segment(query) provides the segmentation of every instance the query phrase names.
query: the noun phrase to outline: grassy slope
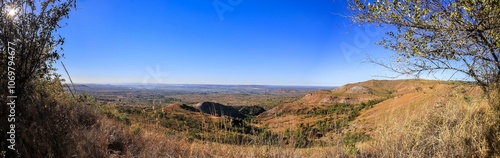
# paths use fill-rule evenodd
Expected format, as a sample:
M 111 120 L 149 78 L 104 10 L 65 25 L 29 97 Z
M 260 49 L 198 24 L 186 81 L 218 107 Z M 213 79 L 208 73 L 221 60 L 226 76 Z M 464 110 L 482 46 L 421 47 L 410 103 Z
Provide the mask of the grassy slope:
M 363 153 L 368 153 L 377 155 L 383 157 L 484 157 L 488 150 L 486 139 L 487 132 L 487 127 L 492 125 L 492 111 L 481 94 L 481 90 L 477 86 L 447 83 L 427 87 L 418 92 L 414 92 L 403 94 L 383 102 L 370 109 L 363 112 L 351 125 L 355 130 L 367 132 L 372 139 L 366 142 L 357 144 L 358 149 Z
M 452 155 L 469 155 L 473 153 L 478 156 L 483 156 L 486 151 L 484 134 L 485 130 L 484 126 L 488 124 L 488 106 L 483 98 L 481 89 L 473 84 L 464 82 L 450 82 L 426 80 L 407 80 L 379 81 L 373 80 L 343 86 L 337 89 L 329 91 L 320 91 L 310 94 L 295 102 L 276 107 L 259 116 L 258 120 L 275 132 L 279 132 L 296 128 L 298 124 L 307 123 L 316 128 L 315 123 L 333 115 L 335 119 L 341 119 L 347 116 L 340 114 L 316 115 L 312 116 L 304 112 L 320 109 L 328 109 L 331 102 L 325 104 L 325 100 L 336 102 L 346 101 L 342 98 L 350 98 L 351 106 L 369 100 L 386 99 L 370 108 L 364 108 L 354 120 L 350 120 L 347 126 L 338 130 L 333 130 L 323 135 L 323 137 L 315 140 L 329 141 L 343 139 L 344 149 L 349 153 L 357 153 L 365 156 L 374 155 L 382 155 L 391 157 L 404 155 L 414 157 L 425 157 L 429 156 L 446 157 Z M 365 91 L 358 93 L 352 91 L 353 87 L 361 87 L 369 90 L 368 95 Z M 425 137 L 433 138 L 437 141 L 429 142 Z M 467 141 L 476 143 L 474 145 L 461 143 Z M 346 137 L 354 142 L 347 142 L 348 146 L 346 147 Z M 394 140 L 390 138 L 398 138 L 411 141 Z M 351 134 L 362 134 L 352 138 Z M 466 129 L 478 129 L 472 132 Z M 419 143 L 428 144 L 419 146 Z M 365 139 L 363 135 L 370 137 Z M 445 150 L 438 153 L 437 150 Z M 463 122 L 473 122 L 463 124 Z M 434 145 L 439 147 L 434 149 Z
M 302 113 L 316 109 L 324 109 L 333 104 L 341 102 L 352 104 L 357 104 L 371 100 L 377 100 L 391 98 L 390 100 L 398 100 L 402 102 L 409 102 L 404 98 L 398 99 L 400 96 L 409 95 L 404 97 L 409 97 L 412 95 L 420 95 L 421 91 L 430 87 L 434 87 L 438 85 L 446 85 L 447 83 L 440 81 L 418 80 L 402 80 L 386 81 L 373 80 L 369 81 L 345 85 L 337 89 L 326 91 L 319 91 L 314 93 L 308 94 L 297 101 L 278 106 L 262 114 L 257 117 L 262 123 L 269 126 L 272 130 L 281 131 L 287 128 L 292 128 L 301 123 L 307 123 L 314 122 L 326 116 L 308 116 Z M 353 87 L 358 87 L 360 86 L 369 90 L 370 94 L 362 93 L 358 93 L 350 91 Z M 427 104 L 426 100 L 416 100 L 411 102 L 416 105 Z M 390 107 L 376 105 L 373 109 L 385 109 Z M 378 113 L 378 110 L 372 111 L 371 113 Z M 393 111 L 399 107 L 392 107 Z M 436 89 L 437 92 L 443 89 Z M 434 97 L 432 96 L 422 96 L 425 97 Z M 405 104 L 397 104 L 401 106 Z
M 449 83 L 424 81 L 425 84 L 415 83 L 410 83 L 411 88 L 421 87 L 417 90 L 409 90 L 405 92 L 398 91 L 394 97 L 378 104 L 372 108 L 362 112 L 360 116 L 352 123 L 360 128 L 371 129 L 382 126 L 387 126 L 386 122 L 389 120 L 401 120 L 409 115 L 409 113 L 417 113 L 425 110 L 443 106 L 453 101 L 457 104 L 461 104 L 466 105 L 471 104 L 470 102 L 472 98 L 481 98 L 481 90 L 477 87 L 472 85 L 454 84 L 450 82 Z

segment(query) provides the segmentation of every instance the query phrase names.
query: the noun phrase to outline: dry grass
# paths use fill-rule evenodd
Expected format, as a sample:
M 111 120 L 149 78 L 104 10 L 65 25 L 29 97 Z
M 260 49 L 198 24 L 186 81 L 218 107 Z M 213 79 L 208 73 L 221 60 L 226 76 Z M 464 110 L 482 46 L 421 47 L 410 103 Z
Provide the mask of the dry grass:
M 404 118 L 398 117 L 386 116 L 386 126 L 380 128 L 376 130 L 376 135 L 371 142 L 361 145 L 359 145 L 362 155 L 375 155 L 378 157 L 483 157 L 487 156 L 488 149 L 486 136 L 489 126 L 493 125 L 491 119 L 493 118 L 490 107 L 486 104 L 484 99 L 477 98 L 464 102 L 464 95 L 457 95 L 452 99 L 442 106 L 434 106 L 424 110 L 416 111 L 408 110 L 399 112 L 405 114 Z
M 202 157 L 200 158 L 213 157 L 346 157 L 341 143 L 336 146 L 299 149 L 283 145 L 259 145 L 255 144 L 235 145 L 189 139 L 185 138 L 181 134 L 178 136 L 167 133 L 163 128 L 150 124 L 134 124 L 128 125 L 124 123 L 92 111 L 98 107 L 79 104 L 70 105 L 66 103 L 60 103 L 57 108 L 51 106 L 50 111 L 45 111 L 42 113 L 56 113 L 64 115 L 60 118 L 58 117 L 48 116 L 38 122 L 48 122 L 43 126 L 38 125 L 33 127 L 37 129 L 32 135 L 28 136 L 30 139 L 40 139 L 45 141 L 33 142 L 31 148 L 22 156 L 31 157 L 37 157 L 41 155 L 46 155 L 46 157 L 158 157 Z M 65 128 L 55 127 L 53 123 L 64 118 L 70 120 L 71 123 L 63 124 Z M 47 137 L 42 137 L 47 132 L 39 133 L 47 129 L 53 129 L 54 133 Z M 59 137 L 60 139 L 49 141 L 52 137 Z M 62 152 L 54 152 L 55 149 Z
M 286 147 L 268 146 L 236 145 L 231 145 L 212 142 L 205 142 L 185 139 L 173 136 L 147 130 L 139 132 L 134 132 L 125 126 L 113 120 L 106 118 L 101 118 L 93 128 L 86 130 L 73 133 L 75 139 L 79 140 L 77 143 L 77 154 L 71 156 L 78 157 L 198 157 L 202 158 L 221 157 L 313 157 L 346 157 L 340 148 L 334 147 L 299 149 Z

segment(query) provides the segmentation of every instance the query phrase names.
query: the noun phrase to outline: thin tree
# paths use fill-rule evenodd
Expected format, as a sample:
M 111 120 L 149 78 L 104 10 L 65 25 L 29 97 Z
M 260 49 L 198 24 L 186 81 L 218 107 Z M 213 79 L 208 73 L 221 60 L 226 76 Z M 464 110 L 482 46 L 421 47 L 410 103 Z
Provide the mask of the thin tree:
M 68 18 L 69 12 L 76 7 L 76 0 L 0 0 L 0 71 L 0 82 L 2 86 L 0 94 L 1 111 L 0 130 L 2 142 L 0 148 L 3 151 L 10 151 L 5 143 L 7 126 L 11 122 L 7 122 L 6 115 L 15 111 L 16 119 L 15 123 L 17 132 L 16 148 L 21 157 L 30 157 L 29 154 L 42 156 L 43 152 L 58 153 L 65 153 L 58 147 L 53 147 L 53 151 L 42 151 L 37 149 L 29 142 L 37 142 L 29 135 L 31 128 L 39 127 L 31 124 L 40 116 L 30 112 L 34 111 L 38 112 L 43 109 L 42 105 L 44 100 L 50 100 L 54 98 L 47 98 L 50 89 L 59 89 L 56 87 L 45 87 L 41 88 L 41 82 L 52 82 L 58 76 L 52 76 L 53 70 L 52 64 L 60 58 L 64 39 L 55 32 L 63 26 L 60 24 L 61 20 Z M 17 96 L 15 109 L 7 109 L 6 102 L 7 96 Z M 16 88 L 7 89 L 9 84 Z

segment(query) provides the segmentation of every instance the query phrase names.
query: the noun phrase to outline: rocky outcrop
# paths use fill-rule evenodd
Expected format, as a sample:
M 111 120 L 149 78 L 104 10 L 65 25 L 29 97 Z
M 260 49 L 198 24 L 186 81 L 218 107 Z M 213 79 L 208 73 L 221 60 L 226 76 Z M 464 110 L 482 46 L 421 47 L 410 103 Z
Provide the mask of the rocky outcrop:
M 331 96 L 327 97 L 321 100 L 320 104 L 330 104 L 338 102 L 339 98 L 335 96 Z
M 348 93 L 363 94 L 373 94 L 372 90 L 370 88 L 362 86 L 355 86 L 351 88 L 346 91 Z

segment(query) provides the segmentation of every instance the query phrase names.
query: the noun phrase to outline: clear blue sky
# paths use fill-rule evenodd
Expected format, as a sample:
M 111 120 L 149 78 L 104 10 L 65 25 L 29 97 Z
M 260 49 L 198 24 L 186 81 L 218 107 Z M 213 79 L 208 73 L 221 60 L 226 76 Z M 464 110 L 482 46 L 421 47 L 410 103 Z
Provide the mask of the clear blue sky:
M 385 69 L 363 61 L 369 56 L 385 59 L 393 54 L 374 44 L 384 33 L 375 31 L 375 26 L 369 29 L 351 24 L 349 19 L 332 13 L 348 14 L 346 1 L 319 0 L 307 1 L 275 0 L 271 1 L 261 0 L 99 0 L 80 0 L 77 5 L 78 9 L 70 14 L 70 19 L 63 21 L 69 24 L 57 32 L 67 39 L 64 48 L 65 58 L 61 59 L 66 66 L 74 82 L 81 83 L 152 83 L 195 84 L 255 84 L 278 85 L 312 85 L 335 86 L 372 79 L 380 79 L 373 76 L 391 74 Z M 59 74 L 65 74 L 60 63 L 56 63 Z

